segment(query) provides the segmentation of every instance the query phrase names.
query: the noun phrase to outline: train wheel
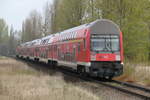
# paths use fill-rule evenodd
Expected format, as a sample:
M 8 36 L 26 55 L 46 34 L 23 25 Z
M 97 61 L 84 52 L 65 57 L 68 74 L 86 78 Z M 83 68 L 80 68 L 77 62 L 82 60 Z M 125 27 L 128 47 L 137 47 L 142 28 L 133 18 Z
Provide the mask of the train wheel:
M 112 80 L 113 77 L 111 76 L 110 75 L 109 80 Z
M 54 70 L 57 66 L 57 62 L 55 61 L 51 61 L 51 65 Z
M 87 76 L 86 69 L 85 71 L 85 66 L 77 66 L 77 72 L 83 76 Z
M 48 65 L 50 65 L 50 67 L 54 65 L 53 64 L 51 60 L 48 60 Z

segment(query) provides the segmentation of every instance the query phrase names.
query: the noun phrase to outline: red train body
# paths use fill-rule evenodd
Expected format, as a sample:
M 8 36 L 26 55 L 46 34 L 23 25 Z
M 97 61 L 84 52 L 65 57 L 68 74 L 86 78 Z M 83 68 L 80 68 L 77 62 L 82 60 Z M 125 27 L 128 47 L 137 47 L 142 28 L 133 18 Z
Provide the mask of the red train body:
M 66 30 L 62 32 L 51 35 L 44 37 L 41 39 L 39 39 L 24 43 L 17 47 L 16 52 L 17 52 L 17 56 L 35 60 L 38 61 L 46 61 L 46 62 L 51 64 L 60 66 L 61 65 L 70 67 L 77 70 L 78 72 L 83 73 L 85 72 L 93 76 L 96 76 L 104 78 L 107 77 L 112 78 L 112 77 L 121 75 L 123 72 L 123 44 L 122 33 L 119 28 L 116 24 L 109 20 L 103 19 L 99 20 L 97 20 L 91 23 L 82 25 L 71 29 Z

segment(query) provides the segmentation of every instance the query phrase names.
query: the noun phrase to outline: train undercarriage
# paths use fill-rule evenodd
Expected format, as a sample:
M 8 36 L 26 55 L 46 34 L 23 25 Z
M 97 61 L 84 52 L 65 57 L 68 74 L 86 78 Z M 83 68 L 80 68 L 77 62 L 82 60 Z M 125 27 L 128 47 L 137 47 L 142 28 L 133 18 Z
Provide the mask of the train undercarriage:
M 119 62 L 91 62 L 90 73 L 93 77 L 94 76 L 102 78 L 113 78 L 113 77 L 121 75 L 123 72 L 123 65 Z

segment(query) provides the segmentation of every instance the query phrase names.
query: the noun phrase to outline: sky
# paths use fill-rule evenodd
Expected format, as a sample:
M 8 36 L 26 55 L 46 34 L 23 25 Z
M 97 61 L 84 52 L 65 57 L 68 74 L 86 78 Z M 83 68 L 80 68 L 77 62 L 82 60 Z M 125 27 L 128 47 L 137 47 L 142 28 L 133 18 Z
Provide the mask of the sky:
M 42 13 L 42 12 L 44 8 L 44 6 L 47 1 L 51 3 L 52 3 L 52 0 L 0 0 L 0 18 L 3 18 L 9 26 L 13 25 L 14 29 L 19 30 L 21 30 L 23 20 L 27 17 L 28 17 L 30 12 L 33 10 L 37 10 L 38 12 Z

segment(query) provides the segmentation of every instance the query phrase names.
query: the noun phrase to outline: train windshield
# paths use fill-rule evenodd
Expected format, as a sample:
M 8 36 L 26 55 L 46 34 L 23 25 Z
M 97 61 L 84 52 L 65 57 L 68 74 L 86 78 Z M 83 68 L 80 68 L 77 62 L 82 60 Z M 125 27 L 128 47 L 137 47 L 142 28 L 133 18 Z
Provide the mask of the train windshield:
M 119 51 L 119 36 L 115 35 L 93 35 L 91 38 L 91 47 L 92 51 L 99 53 L 100 52 L 115 52 Z

